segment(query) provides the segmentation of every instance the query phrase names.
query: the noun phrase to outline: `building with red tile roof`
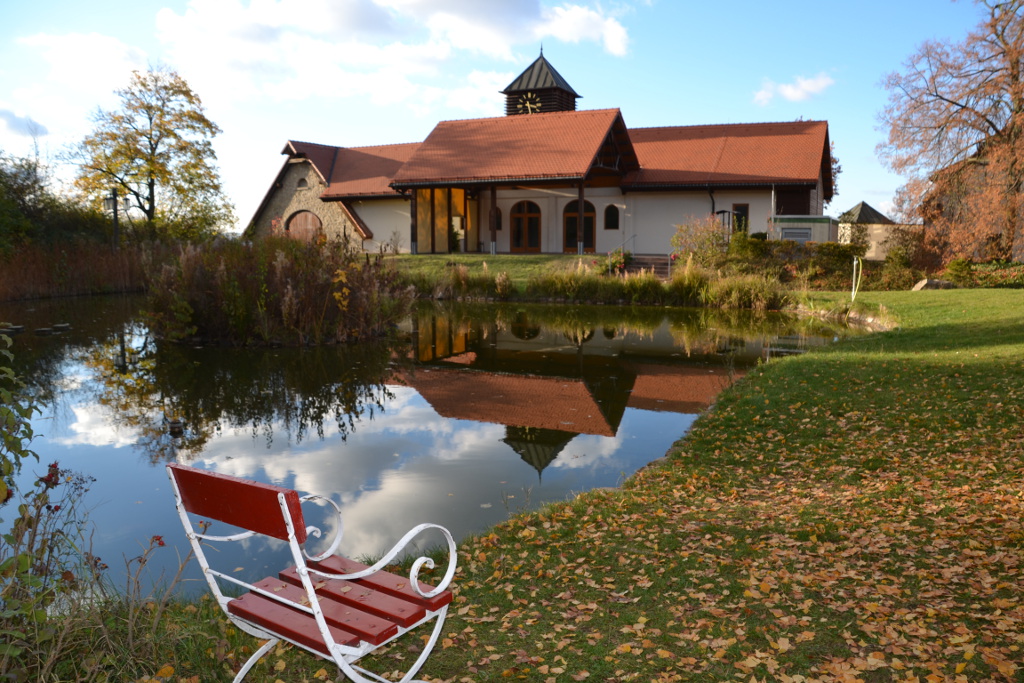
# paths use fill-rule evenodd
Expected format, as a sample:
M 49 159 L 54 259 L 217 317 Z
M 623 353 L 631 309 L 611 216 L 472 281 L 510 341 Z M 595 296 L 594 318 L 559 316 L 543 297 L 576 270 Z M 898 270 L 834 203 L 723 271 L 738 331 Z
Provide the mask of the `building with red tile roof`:
M 835 226 L 821 216 L 833 193 L 829 134 L 827 121 L 708 125 L 629 129 L 619 109 L 576 111 L 576 93 L 542 55 L 506 89 L 506 116 L 439 122 L 422 143 L 350 148 L 289 141 L 282 152 L 288 157 L 250 224 L 248 235 L 257 236 L 279 231 L 305 240 L 318 233 L 359 239 L 368 252 L 385 246 L 414 253 L 443 253 L 453 251 L 576 253 L 609 251 L 624 245 L 636 254 L 665 254 L 671 251 L 670 239 L 679 224 L 709 215 L 720 215 L 725 232 L 740 226 L 775 237 L 822 240 L 835 239 Z M 794 217 L 799 228 L 786 235 L 781 217 Z

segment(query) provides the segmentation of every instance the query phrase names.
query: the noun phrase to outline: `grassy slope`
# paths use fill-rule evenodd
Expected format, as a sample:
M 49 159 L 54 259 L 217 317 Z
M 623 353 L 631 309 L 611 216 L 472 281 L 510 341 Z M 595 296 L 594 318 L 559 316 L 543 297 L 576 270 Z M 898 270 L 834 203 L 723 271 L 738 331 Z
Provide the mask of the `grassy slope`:
M 667 464 L 640 472 L 621 491 L 596 491 L 538 513 L 523 516 L 463 546 L 458 595 L 443 643 L 424 672 L 446 680 L 624 680 L 757 679 L 884 680 L 912 675 L 1020 681 L 1024 644 L 1024 292 L 976 290 L 862 294 L 863 300 L 888 306 L 903 321 L 900 329 L 846 342 L 821 352 L 774 362 L 747 376 L 673 450 Z

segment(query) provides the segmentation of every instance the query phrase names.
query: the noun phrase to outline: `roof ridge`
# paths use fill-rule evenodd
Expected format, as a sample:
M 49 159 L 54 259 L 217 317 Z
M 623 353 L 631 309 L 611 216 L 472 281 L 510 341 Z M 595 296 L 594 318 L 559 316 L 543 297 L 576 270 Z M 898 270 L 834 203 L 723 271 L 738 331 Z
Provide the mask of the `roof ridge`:
M 326 144 L 295 140 L 288 140 L 288 144 L 297 144 L 314 146 L 329 149 L 339 150 L 350 149 L 360 149 L 391 148 L 409 145 L 417 145 L 423 141 L 418 141 L 402 143 L 394 143 L 371 145 L 345 146 L 341 145 L 330 145 Z
M 586 114 L 598 114 L 612 112 L 619 112 L 621 115 L 621 109 L 617 107 L 611 107 L 603 109 L 592 109 L 582 110 L 545 112 L 532 115 L 520 115 L 510 116 L 506 115 L 461 119 L 447 119 L 438 122 L 438 125 L 445 123 L 502 120 L 531 120 L 535 121 L 543 117 L 548 121 L 552 117 L 576 116 Z
M 422 144 L 422 141 L 413 141 L 415 142 L 396 143 L 359 146 L 345 147 L 339 149 L 361 150 L 374 149 L 393 148 L 414 145 L 418 145 Z
M 318 143 L 300 140 L 289 139 L 287 142 L 294 145 L 294 144 L 307 145 L 320 147 L 327 148 L 336 149 L 339 147 L 335 145 L 327 145 L 322 143 Z
M 720 123 L 714 124 L 693 124 L 666 126 L 629 127 L 630 132 L 642 130 L 667 130 L 685 128 L 724 128 L 740 126 L 760 126 L 783 125 L 814 124 L 828 124 L 827 120 L 802 120 L 800 121 L 775 121 L 753 122 Z

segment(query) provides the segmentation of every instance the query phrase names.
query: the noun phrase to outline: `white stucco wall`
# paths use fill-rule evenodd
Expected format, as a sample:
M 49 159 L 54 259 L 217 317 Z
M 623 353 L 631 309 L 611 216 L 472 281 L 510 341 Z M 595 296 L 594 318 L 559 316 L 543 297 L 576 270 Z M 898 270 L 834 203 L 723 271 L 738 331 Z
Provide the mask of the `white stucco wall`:
M 408 253 L 410 249 L 410 203 L 408 199 L 395 198 L 393 199 L 379 199 L 353 200 L 348 203 L 355 212 L 372 231 L 374 236 L 372 240 L 364 240 L 362 244 L 364 251 L 377 252 L 381 245 L 397 245 L 399 253 Z
M 603 254 L 625 244 L 627 250 L 640 254 L 666 254 L 672 251 L 671 238 L 679 224 L 708 216 L 712 210 L 711 196 L 705 191 L 681 192 L 653 192 L 624 194 L 617 188 L 586 188 L 584 199 L 593 204 L 596 216 L 595 253 Z M 563 212 L 567 204 L 577 199 L 577 191 L 573 188 L 502 190 L 497 193 L 497 205 L 501 211 L 502 226 L 497 235 L 496 249 L 500 253 L 510 252 L 509 216 L 513 206 L 520 201 L 531 201 L 537 204 L 542 214 L 541 250 L 546 253 L 563 253 Z M 749 208 L 749 228 L 751 232 L 767 232 L 772 198 L 770 190 L 715 191 L 714 210 L 733 210 L 733 204 L 747 204 Z M 484 251 L 488 252 L 490 238 L 487 224 L 490 208 L 490 194 L 485 191 L 480 193 L 480 225 Z M 620 226 L 618 230 L 605 230 L 604 225 L 604 211 L 610 203 L 620 208 Z
M 541 248 L 544 253 L 563 253 L 563 217 L 566 206 L 579 198 L 575 188 L 551 188 L 543 189 L 505 190 L 497 192 L 497 204 L 501 212 L 502 225 L 497 234 L 497 252 L 510 252 L 510 212 L 519 201 L 532 201 L 540 208 L 542 217 Z M 622 245 L 632 234 L 629 227 L 629 199 L 616 188 L 587 188 L 583 199 L 593 205 L 595 216 L 595 230 L 594 241 L 596 253 L 605 253 Z M 490 210 L 490 194 L 482 191 L 479 202 L 481 235 L 485 252 L 489 250 L 489 235 L 488 218 Z M 619 208 L 619 228 L 615 230 L 605 229 L 605 211 L 610 204 Z
M 671 253 L 671 238 L 679 225 L 689 221 L 703 219 L 714 211 L 732 211 L 734 204 L 747 204 L 749 208 L 749 232 L 767 232 L 772 198 L 770 190 L 753 190 L 748 192 L 736 191 L 715 191 L 713 207 L 710 194 L 704 192 L 633 193 L 626 196 L 633 231 L 637 234 L 635 253 L 646 254 Z

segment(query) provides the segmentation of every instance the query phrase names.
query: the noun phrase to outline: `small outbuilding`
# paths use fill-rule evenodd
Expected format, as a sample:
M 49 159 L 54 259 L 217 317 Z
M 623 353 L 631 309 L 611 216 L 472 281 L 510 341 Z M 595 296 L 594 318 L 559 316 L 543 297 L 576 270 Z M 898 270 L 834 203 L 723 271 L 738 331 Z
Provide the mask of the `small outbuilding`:
M 895 229 L 899 227 L 895 222 L 865 202 L 861 202 L 842 214 L 839 219 L 839 242 L 846 244 L 856 241 L 864 241 L 869 246 L 864 259 L 871 260 L 884 260 L 888 249 L 887 242 Z

